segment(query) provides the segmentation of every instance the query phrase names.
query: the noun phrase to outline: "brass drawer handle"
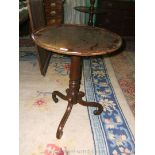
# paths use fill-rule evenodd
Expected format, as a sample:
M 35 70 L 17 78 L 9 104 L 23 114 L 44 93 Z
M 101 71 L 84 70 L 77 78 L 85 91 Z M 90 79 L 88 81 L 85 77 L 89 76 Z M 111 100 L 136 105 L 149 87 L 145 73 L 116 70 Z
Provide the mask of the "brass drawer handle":
M 51 11 L 51 15 L 55 15 L 56 13 L 56 11 Z
M 56 3 L 51 3 L 51 7 L 55 7 L 56 5 Z
M 52 18 L 51 23 L 55 23 L 56 21 L 57 20 L 53 19 Z

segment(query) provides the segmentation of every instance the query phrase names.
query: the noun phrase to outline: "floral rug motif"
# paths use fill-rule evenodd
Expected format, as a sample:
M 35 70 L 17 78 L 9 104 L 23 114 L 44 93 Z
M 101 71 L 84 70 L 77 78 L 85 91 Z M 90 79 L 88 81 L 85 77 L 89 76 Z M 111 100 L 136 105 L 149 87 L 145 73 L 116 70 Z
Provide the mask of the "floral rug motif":
M 100 116 L 96 116 L 92 113 L 96 108 L 89 107 L 87 108 L 79 105 L 75 105 L 68 121 L 64 129 L 64 134 L 61 140 L 57 140 L 55 137 L 56 129 L 67 105 L 61 100 L 57 105 L 52 101 L 51 94 L 53 90 L 59 90 L 63 93 L 68 85 L 68 79 L 70 64 L 70 58 L 65 56 L 61 56 L 54 54 L 51 60 L 46 77 L 42 77 L 40 74 L 37 62 L 33 55 L 26 55 L 22 54 L 20 58 L 20 132 L 20 155 L 72 155 L 76 154 L 95 155 L 135 155 L 134 142 L 134 117 L 129 107 L 116 79 L 112 66 L 109 59 L 95 58 L 85 58 L 83 62 L 83 73 L 81 89 L 86 93 L 85 100 L 98 102 L 103 105 L 104 110 Z
M 84 76 L 86 79 L 89 78 L 89 82 L 88 80 L 84 80 L 85 82 L 85 86 L 87 97 L 87 99 L 92 101 L 96 101 L 103 105 L 104 109 L 104 111 L 98 118 L 94 117 L 92 108 L 88 108 L 90 120 L 92 125 L 92 129 L 95 135 L 94 138 L 95 143 L 96 141 L 96 152 L 103 152 L 102 148 L 106 148 L 103 153 L 106 154 L 114 155 L 123 154 L 125 155 L 130 154 L 134 154 L 134 140 L 133 135 L 124 117 L 124 115 L 117 99 L 117 97 L 114 90 L 109 77 L 106 66 L 105 61 L 100 58 L 92 58 L 94 59 L 86 60 L 84 62 Z M 97 131 L 96 129 L 97 125 L 99 129 Z M 87 93 L 87 89 L 89 89 L 88 91 Z M 103 141 L 98 145 L 100 143 L 97 143 Z M 100 145 L 104 145 L 101 147 Z M 105 139 L 105 141 L 102 140 Z
M 128 49 L 110 58 L 111 63 L 113 67 L 118 81 L 122 90 L 133 113 L 134 115 L 135 113 L 135 56 L 133 48 L 132 50 Z

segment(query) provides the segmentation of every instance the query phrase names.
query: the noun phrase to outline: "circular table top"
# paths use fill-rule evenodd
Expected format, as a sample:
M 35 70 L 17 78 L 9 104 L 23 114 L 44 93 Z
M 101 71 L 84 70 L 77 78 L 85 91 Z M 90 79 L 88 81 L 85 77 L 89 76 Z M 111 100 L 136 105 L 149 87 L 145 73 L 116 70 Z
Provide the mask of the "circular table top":
M 86 56 L 101 55 L 112 52 L 116 50 L 121 46 L 122 42 L 122 41 L 121 37 L 116 34 L 109 31 L 108 30 L 95 27 L 76 25 L 61 25 L 57 26 L 48 26 L 34 32 L 33 31 L 32 37 L 36 44 L 41 47 L 47 50 L 58 53 L 63 54 L 71 55 Z
M 75 10 L 86 13 L 90 13 L 93 12 L 94 14 L 98 14 L 103 13 L 101 14 L 105 13 L 105 10 L 101 8 L 94 7 L 94 10 L 90 10 L 90 7 L 82 6 L 78 6 L 74 7 Z

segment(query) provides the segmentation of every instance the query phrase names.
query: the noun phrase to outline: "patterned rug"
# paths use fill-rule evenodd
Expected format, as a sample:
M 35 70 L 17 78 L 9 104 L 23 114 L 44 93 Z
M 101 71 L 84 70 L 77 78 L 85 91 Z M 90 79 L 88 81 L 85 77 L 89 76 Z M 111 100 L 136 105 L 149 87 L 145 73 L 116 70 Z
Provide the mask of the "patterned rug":
M 55 134 L 59 123 L 67 106 L 67 102 L 60 99 L 60 101 L 56 104 L 52 101 L 51 94 L 53 90 L 58 90 L 65 94 L 65 90 L 68 86 L 68 79 L 70 64 L 70 58 L 65 56 L 61 56 L 54 54 L 51 60 L 46 77 L 41 77 L 35 54 L 31 52 L 20 52 L 20 155 L 55 155 L 59 154 L 74 155 L 134 155 L 134 117 L 121 90 L 110 62 L 108 58 L 104 59 L 99 57 L 98 58 L 84 59 L 83 64 L 83 74 L 81 88 L 86 94 L 85 100 L 98 102 L 102 104 L 104 108 L 103 112 L 100 116 L 96 116 L 92 113 L 95 108 L 91 107 L 87 108 L 80 105 L 75 105 L 67 122 L 64 129 L 64 133 L 61 139 L 57 141 Z
M 132 41 L 131 44 L 122 52 L 116 55 L 111 57 L 110 60 L 113 67 L 114 71 L 116 75 L 116 77 L 123 92 L 132 111 L 135 116 L 135 57 L 134 48 L 133 50 L 134 45 Z

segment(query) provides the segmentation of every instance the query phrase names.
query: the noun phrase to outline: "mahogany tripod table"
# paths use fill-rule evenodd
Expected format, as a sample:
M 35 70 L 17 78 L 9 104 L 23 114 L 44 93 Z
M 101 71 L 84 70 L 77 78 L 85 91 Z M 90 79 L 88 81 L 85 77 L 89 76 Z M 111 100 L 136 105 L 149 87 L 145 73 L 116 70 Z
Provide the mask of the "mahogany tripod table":
M 97 115 L 101 114 L 103 110 L 103 106 L 98 103 L 94 102 L 87 102 L 81 99 L 83 98 L 85 94 L 83 92 L 79 91 L 80 87 L 81 76 L 82 64 L 82 57 L 86 56 L 90 56 L 103 55 L 112 52 L 116 51 L 121 45 L 122 41 L 121 37 L 116 34 L 104 29 L 93 27 L 88 26 L 72 25 L 61 25 L 57 26 L 48 26 L 34 32 L 33 31 L 32 37 L 35 43 L 39 46 L 47 50 L 61 54 L 71 55 L 70 77 L 69 84 L 69 88 L 65 90 L 67 95 L 64 95 L 58 91 L 54 91 L 52 94 L 52 99 L 53 97 L 54 102 L 58 102 L 58 97 L 62 98 L 64 100 L 68 101 L 68 105 L 65 113 L 58 127 L 56 135 L 57 138 L 60 139 L 63 133 L 63 129 L 72 109 L 73 105 L 78 103 L 84 106 L 98 107 L 96 108 L 98 109 L 94 111 L 94 114 Z

